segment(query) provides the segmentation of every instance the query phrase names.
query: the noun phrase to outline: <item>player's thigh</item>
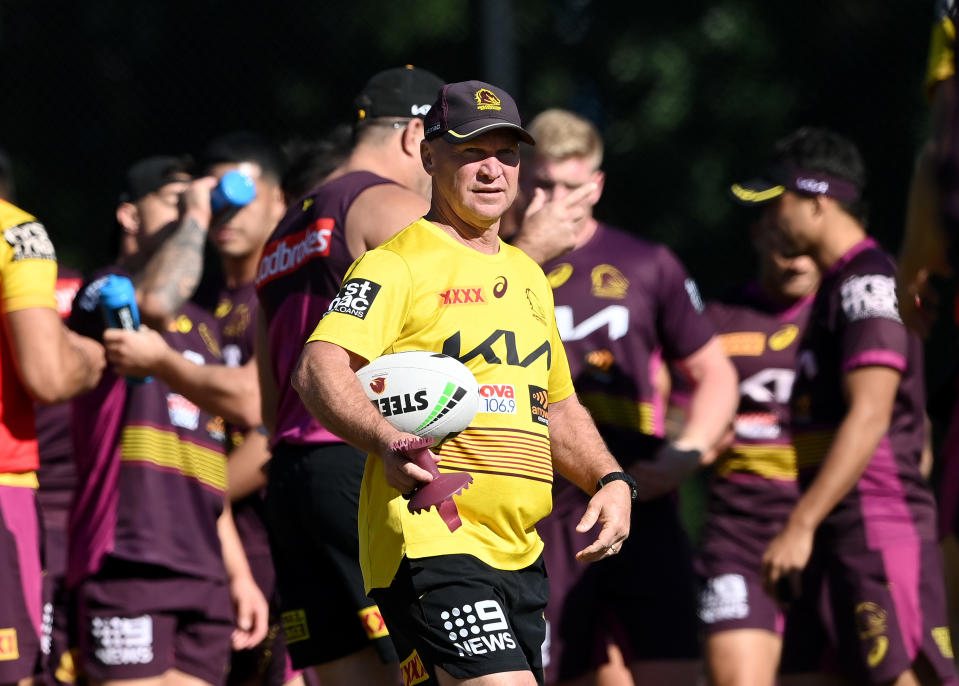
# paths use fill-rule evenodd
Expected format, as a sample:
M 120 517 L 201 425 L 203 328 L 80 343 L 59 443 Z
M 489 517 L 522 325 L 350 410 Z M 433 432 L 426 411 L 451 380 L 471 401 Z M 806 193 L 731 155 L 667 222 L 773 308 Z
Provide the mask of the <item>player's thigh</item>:
M 854 686 L 852 683 L 837 675 L 809 672 L 809 673 L 781 675 L 779 682 L 780 686 Z
M 498 673 L 463 679 L 457 679 L 437 666 L 436 676 L 440 686 L 537 686 L 537 681 L 530 671 L 514 671 Z
M 705 649 L 706 668 L 710 684 L 714 686 L 774 686 L 776 679 L 776 673 L 779 662 L 782 644 L 782 638 L 775 633 L 760 629 L 739 629 L 714 633 L 707 637 Z
M 597 668 L 595 674 L 595 686 L 634 686 L 634 678 L 621 650 L 615 643 L 611 643 L 606 646 L 607 662 Z M 593 681 L 582 679 L 579 686 L 593 686 Z
M 167 686 L 166 673 L 152 677 L 124 679 L 108 679 L 102 681 L 92 680 L 87 681 L 92 686 Z
M 173 669 L 166 673 L 162 686 L 220 686 L 220 683 L 212 683 L 201 678 L 176 669 Z
M 399 669 L 396 661 L 384 662 L 375 646 L 369 646 L 345 656 L 313 666 L 313 673 L 319 681 L 319 686 L 324 686 L 328 684 L 367 684 L 376 685 L 383 684 L 390 685 L 401 682 Z
M 32 676 L 41 650 L 41 562 L 39 520 L 35 494 L 32 488 L 16 486 L 0 486 L 0 683 L 17 683 Z
M 657 686 L 665 684 L 671 686 L 698 686 L 702 672 L 702 663 L 698 660 L 648 660 L 631 662 L 630 669 L 636 686 Z

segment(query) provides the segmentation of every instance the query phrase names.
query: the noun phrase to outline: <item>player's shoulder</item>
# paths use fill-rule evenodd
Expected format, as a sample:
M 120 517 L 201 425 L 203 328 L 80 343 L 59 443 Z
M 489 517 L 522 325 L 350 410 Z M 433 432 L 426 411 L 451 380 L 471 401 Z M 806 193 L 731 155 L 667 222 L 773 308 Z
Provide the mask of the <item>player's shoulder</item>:
M 665 246 L 643 238 L 622 228 L 599 221 L 596 234 L 591 243 L 602 252 L 612 255 L 616 255 L 625 252 L 629 257 L 652 258 L 663 250 L 668 250 Z
M 0 200 L 0 230 L 3 240 L 0 244 L 4 251 L 2 259 L 5 265 L 26 260 L 56 261 L 55 249 L 44 226 L 31 214 L 6 201 Z
M 845 262 L 838 271 L 842 278 L 860 274 L 874 274 L 894 276 L 896 271 L 894 259 L 871 239 L 867 239 L 863 246 L 852 255 Z
M 358 269 L 365 274 L 388 270 L 393 277 L 402 272 L 410 274 L 423 264 L 430 263 L 432 248 L 428 227 L 423 226 L 424 221 L 420 218 L 404 227 L 379 245 L 365 252 L 355 260 L 347 273 L 347 278 Z
M 0 231 L 23 224 L 28 223 L 37 222 L 36 217 L 28 212 L 4 200 L 0 200 Z
M 833 282 L 833 297 L 844 313 L 847 320 L 856 321 L 867 319 L 887 319 L 901 323 L 896 288 L 895 265 L 891 257 L 873 244 L 861 250 L 850 258 L 836 273 Z

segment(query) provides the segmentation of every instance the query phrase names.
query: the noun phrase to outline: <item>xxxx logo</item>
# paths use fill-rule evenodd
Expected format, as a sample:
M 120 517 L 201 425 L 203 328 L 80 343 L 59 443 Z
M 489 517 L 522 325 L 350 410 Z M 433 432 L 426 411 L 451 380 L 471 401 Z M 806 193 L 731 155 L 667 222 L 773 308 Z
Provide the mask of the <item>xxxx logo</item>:
M 19 659 L 19 654 L 16 628 L 5 628 L 0 630 L 0 661 L 6 661 Z
M 413 686 L 428 680 L 429 674 L 415 649 L 401 664 L 401 669 L 404 686 Z
M 374 605 L 357 611 L 369 639 L 374 639 L 384 637 L 389 635 L 387 627 L 378 607 Z
M 468 287 L 466 288 L 451 288 L 438 294 L 440 301 L 440 306 L 444 306 L 462 304 L 474 304 L 487 302 L 484 296 L 482 287 Z

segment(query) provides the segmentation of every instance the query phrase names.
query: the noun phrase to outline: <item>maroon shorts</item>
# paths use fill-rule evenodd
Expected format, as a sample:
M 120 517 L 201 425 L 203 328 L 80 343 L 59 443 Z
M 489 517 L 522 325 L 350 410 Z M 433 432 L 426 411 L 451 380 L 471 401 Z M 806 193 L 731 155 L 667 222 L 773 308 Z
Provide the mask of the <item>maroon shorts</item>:
M 225 582 L 184 576 L 163 568 L 108 558 L 101 571 L 78 587 L 81 670 L 95 681 L 156 677 L 174 668 L 216 686 L 223 684 L 227 675 L 234 624 L 232 604 Z
M 576 533 L 574 529 L 588 502 L 584 494 L 580 507 L 570 506 L 553 513 L 536 526 L 545 543 L 544 556 L 550 583 L 550 597 L 546 608 L 547 640 L 542 649 L 547 683 L 569 680 L 595 669 L 607 661 L 607 645 L 612 642 L 619 646 L 627 661 L 660 660 L 694 660 L 699 658 L 698 623 L 696 612 L 696 582 L 693 568 L 691 547 L 673 502 L 668 497 L 647 503 L 637 502 L 633 505 L 630 536 L 617 556 L 596 563 L 584 564 L 575 559 L 575 553 L 595 540 L 597 529 L 584 535 Z
M 781 636 L 784 628 L 784 614 L 776 602 L 763 589 L 758 573 L 739 570 L 718 573 L 704 579 L 699 598 L 699 616 L 704 628 L 704 632 L 707 637 L 721 632 L 742 629 L 762 629 Z
M 41 642 L 43 655 L 41 667 L 37 682 L 51 684 L 74 684 L 77 679 L 74 661 L 76 656 L 75 605 L 73 601 L 73 590 L 67 587 L 65 578 L 67 533 L 64 528 L 50 525 L 51 521 L 41 501 L 41 508 L 44 521 L 43 534 L 43 558 L 44 562 L 42 632 Z
M 707 636 L 724 631 L 740 629 L 761 629 L 782 635 L 784 621 L 783 613 L 776 602 L 764 592 L 760 577 L 761 559 L 768 545 L 781 530 L 798 497 L 798 488 L 795 483 L 773 480 L 747 474 L 734 474 L 728 477 L 714 476 L 710 483 L 707 514 L 697 561 L 697 568 L 702 584 L 699 601 L 699 616 Z
M 41 566 L 39 521 L 35 491 L 28 487 L 2 485 L 0 489 L 0 590 L 0 683 L 10 683 L 33 675 L 38 667 L 41 651 L 41 586 L 42 570 Z
M 839 551 L 828 548 L 818 542 L 804 575 L 802 596 L 791 608 L 785 631 L 781 671 L 785 674 L 835 670 L 858 684 L 891 682 L 911 667 L 922 653 L 945 684 L 957 684 L 947 619 L 945 593 L 938 545 L 931 541 L 907 542 L 877 550 Z

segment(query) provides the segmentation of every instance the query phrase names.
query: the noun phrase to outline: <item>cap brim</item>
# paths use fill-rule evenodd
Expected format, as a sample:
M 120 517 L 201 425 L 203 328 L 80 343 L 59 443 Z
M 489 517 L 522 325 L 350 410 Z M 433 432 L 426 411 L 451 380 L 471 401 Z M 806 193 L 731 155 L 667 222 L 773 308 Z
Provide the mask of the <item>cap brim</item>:
M 499 120 L 493 121 L 485 121 L 471 122 L 468 131 L 460 131 L 450 130 L 443 134 L 443 138 L 447 141 L 453 143 L 465 142 L 496 129 L 508 128 L 514 130 L 522 141 L 530 145 L 535 146 L 535 141 L 531 135 L 524 129 L 517 125 Z
M 730 194 L 737 203 L 748 206 L 760 205 L 774 200 L 782 195 L 786 191 L 786 186 L 764 179 L 755 179 L 740 183 L 733 184 L 730 188 Z

